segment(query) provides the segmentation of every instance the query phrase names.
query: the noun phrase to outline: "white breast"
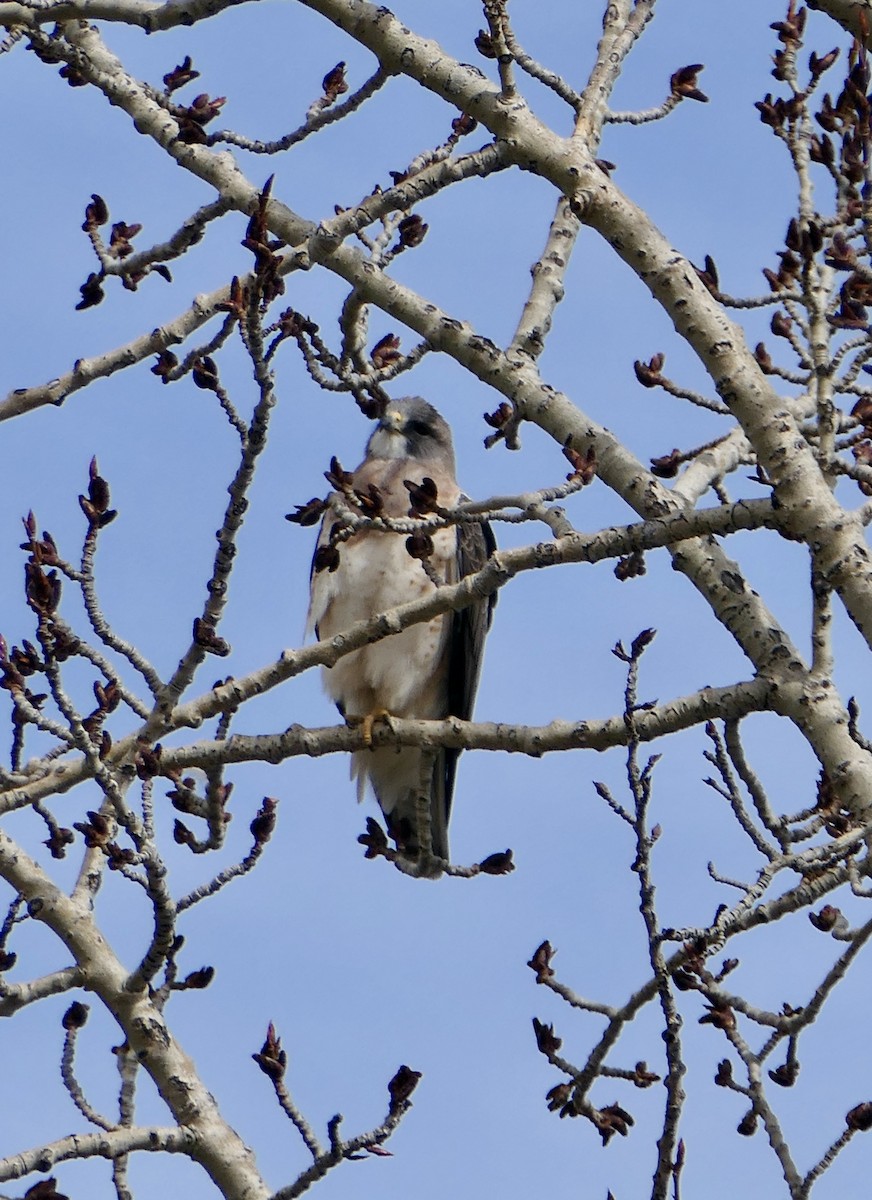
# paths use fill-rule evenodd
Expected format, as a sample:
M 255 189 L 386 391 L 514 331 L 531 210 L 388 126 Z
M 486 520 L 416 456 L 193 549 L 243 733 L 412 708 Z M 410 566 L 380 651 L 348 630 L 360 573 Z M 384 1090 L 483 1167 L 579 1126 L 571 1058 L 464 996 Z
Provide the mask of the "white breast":
M 360 716 L 383 709 L 397 716 L 433 718 L 447 714 L 447 642 L 451 615 L 434 618 L 352 653 L 324 672 L 325 689 L 348 716 Z M 404 535 L 370 532 L 354 538 L 340 547 L 340 562 L 336 572 L 322 571 L 313 579 L 310 618 L 324 641 L 360 621 L 431 593 L 435 589 L 420 563 L 407 553 Z M 456 539 L 455 530 L 440 530 L 434 537 L 434 553 L 430 561 L 440 578 L 448 580 L 454 576 Z

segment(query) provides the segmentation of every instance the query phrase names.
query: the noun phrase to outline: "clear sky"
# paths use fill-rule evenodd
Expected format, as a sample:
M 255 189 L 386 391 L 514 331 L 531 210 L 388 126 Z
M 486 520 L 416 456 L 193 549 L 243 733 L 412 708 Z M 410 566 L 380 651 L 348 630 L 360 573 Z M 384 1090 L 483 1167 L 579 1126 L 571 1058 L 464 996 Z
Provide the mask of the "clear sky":
M 317 1186 L 320 1200 L 498 1194 L 510 1200 L 546 1193 L 556 1200 L 642 1196 L 652 1173 L 663 1090 L 601 1080 L 592 1099 L 629 1108 L 637 1126 L 603 1149 L 591 1125 L 548 1114 L 542 1097 L 560 1078 L 537 1052 L 530 1017 L 554 1022 L 569 1060 L 582 1060 L 601 1024 L 537 987 L 525 961 L 545 937 L 559 948 L 558 976 L 588 998 L 618 1004 L 648 977 L 629 833 L 594 794 L 593 779 L 623 789 L 623 756 L 554 755 L 543 760 L 470 752 L 461 761 L 451 832 L 454 860 L 467 864 L 510 845 L 518 866 L 509 878 L 423 883 L 364 859 L 356 840 L 375 804 L 358 810 L 342 756 L 234 770 L 233 827 L 219 864 L 172 846 L 170 802 L 160 804 L 173 892 L 181 893 L 248 851 L 248 824 L 264 794 L 280 799 L 278 830 L 258 870 L 184 918 L 185 970 L 215 965 L 213 986 L 172 1000 L 170 1023 L 276 1189 L 307 1165 L 304 1150 L 251 1058 L 272 1019 L 289 1055 L 288 1087 L 318 1131 L 339 1110 L 349 1135 L 380 1123 L 388 1081 L 402 1062 L 425 1074 L 388 1158 L 345 1164 Z M 75 313 L 79 287 L 95 264 L 81 224 L 91 192 L 105 197 L 113 219 L 142 223 L 141 245 L 166 237 L 209 195 L 90 88 L 72 89 L 20 45 L 0 63 L 0 118 L 7 185 L 0 190 L 4 285 L 0 291 L 0 392 L 40 383 L 163 322 L 249 266 L 242 217 L 226 215 L 164 281 L 151 275 L 134 294 L 109 286 L 102 306 Z M 20 517 L 30 509 L 74 560 L 85 528 L 77 499 L 95 453 L 120 515 L 103 536 L 97 569 L 107 615 L 167 673 L 184 649 L 203 594 L 239 443 L 210 395 L 187 380 L 164 388 L 144 364 L 4 427 L 0 491 L 0 629 L 11 644 L 33 634 L 21 593 Z M 645 109 L 664 99 L 672 71 L 699 61 L 709 105 L 686 102 L 664 123 L 607 129 L 601 154 L 616 164 L 615 179 L 694 263 L 714 255 L 724 290 L 737 295 L 763 292 L 762 266 L 774 266 L 795 199 L 785 154 L 752 106 L 766 92 L 782 0 L 667 0 L 628 64 L 614 106 Z M 750 676 L 751 667 L 663 552 L 649 556 L 646 578 L 619 585 L 609 564 L 526 574 L 500 595 L 476 709 L 480 719 L 536 723 L 604 717 L 620 711 L 624 674 L 610 647 L 653 625 L 659 632 L 642 668 L 642 698 L 660 700 Z M 279 365 L 279 406 L 251 500 L 223 633 L 234 647 L 228 661 L 208 660 L 197 682 L 250 671 L 303 641 L 313 531 L 286 524 L 283 514 L 326 489 L 322 474 L 335 453 L 347 468 L 359 461 L 369 426 L 348 398 L 319 392 L 289 345 Z M 637 385 L 631 363 L 665 350 L 668 373 L 685 386 L 710 392 L 700 368 L 637 280 L 592 232 L 580 236 L 542 373 L 644 460 L 718 436 L 723 419 Z M 353 89 L 374 69 L 372 59 L 311 11 L 291 2 L 242 5 L 195 29 L 152 36 L 112 27 L 103 33 L 131 70 L 154 84 L 188 53 L 202 76 L 191 89 L 227 97 L 218 126 L 268 140 L 298 126 L 332 65 L 343 59 Z M 514 171 L 449 191 L 420 210 L 430 228 L 424 245 L 396 262 L 396 276 L 501 345 L 511 339 L 554 206 L 550 188 L 535 176 Z M 311 220 L 357 201 L 449 133 L 452 113 L 409 81 L 397 80 L 353 117 L 276 160 L 237 153 L 251 180 L 275 174 L 274 195 Z M 706 786 L 705 738 L 700 730 L 661 746 L 652 817 L 664 828 L 654 861 L 663 924 L 705 925 L 727 895 L 707 877 L 706 862 L 740 878 L 755 866 L 724 804 Z M 688 1079 L 686 1196 L 780 1196 L 780 1174 L 763 1136 L 738 1138 L 742 1100 L 711 1083 L 725 1044 L 685 996 Z M 525 428 L 520 453 L 483 449 L 483 418 L 501 399 L 443 355 L 429 355 L 398 389 L 426 395 L 453 425 L 461 484 L 475 499 L 558 484 L 566 461 L 540 431 Z M 775 1097 L 806 1168 L 837 1134 L 846 1110 L 868 1096 L 868 1064 L 847 1033 L 869 1008 L 859 976 L 837 992 L 820 1029 L 807 1035 L 800 1086 Z M 83 1127 L 58 1079 L 64 997 L 23 1013 L 0 1031 L 0 1156 Z M 779 929 L 743 938 L 736 982 L 761 1007 L 806 1003 L 835 950 L 801 915 Z M 514 4 L 515 31 L 529 52 L 580 86 L 593 60 L 602 4 Z M 809 606 L 805 557 L 764 532 L 739 535 L 729 547 L 801 649 L 808 646 Z M 796 735 L 768 717 L 750 723 L 747 749 L 776 806 L 792 812 L 813 801 L 816 766 Z M 491 73 L 472 43 L 483 17 L 472 0 L 401 0 L 392 7 L 414 29 Z M 277 689 L 239 714 L 236 733 L 336 721 L 315 672 Z M 122 959 L 134 965 L 148 937 L 148 912 L 122 879 L 108 877 L 97 912 Z M 118 1029 L 94 1010 L 78 1067 L 94 1106 L 111 1113 L 118 1086 L 110 1053 Z M 183 1161 L 139 1157 L 130 1175 L 138 1197 L 214 1195 L 208 1179 Z M 290 277 L 285 303 L 311 316 L 334 347 L 341 283 L 316 270 Z M 580 530 L 633 519 L 626 505 L 595 483 L 567 506 Z M 858 1139 L 814 1195 L 859 1196 L 868 1187 L 869 1149 Z M 615 1065 L 662 1067 L 660 1030 L 652 1007 L 622 1043 Z M 72 1198 L 112 1193 L 105 1163 L 56 1171 Z M 844 694 L 868 694 L 856 634 L 838 624 Z M 221 359 L 222 378 L 246 414 L 255 398 L 246 362 L 234 351 Z M 65 965 L 46 933 L 38 933 L 11 980 Z M 569 112 L 532 83 L 525 91 L 542 118 L 567 133 Z M 806 48 L 823 52 L 846 40 L 823 18 L 810 14 Z M 67 824 L 99 800 L 83 788 L 55 804 Z M 8 826 L 33 850 L 44 836 L 36 819 L 20 814 Z M 393 330 L 411 347 L 412 332 L 373 312 L 370 343 Z M 162 1103 L 143 1085 L 140 1119 L 164 1122 Z M 501 545 L 522 544 L 546 530 L 498 528 Z M 749 343 L 767 336 L 768 314 L 747 319 Z M 85 705 L 89 680 L 74 672 L 70 687 Z M 756 484 L 737 480 L 732 494 L 758 495 Z M 77 851 L 58 873 L 73 880 Z

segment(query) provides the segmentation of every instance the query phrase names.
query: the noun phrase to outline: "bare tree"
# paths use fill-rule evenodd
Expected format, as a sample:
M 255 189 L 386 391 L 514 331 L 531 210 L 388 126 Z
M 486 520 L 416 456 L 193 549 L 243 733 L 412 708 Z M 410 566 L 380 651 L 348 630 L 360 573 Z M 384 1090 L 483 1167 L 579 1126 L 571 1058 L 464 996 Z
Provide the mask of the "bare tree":
M 422 1074 L 406 1064 L 389 1076 L 387 1106 L 348 1134 L 338 1114 L 322 1122 L 291 1092 L 286 1045 L 327 1040 L 326 1008 L 270 1023 L 249 1048 L 305 1156 L 275 1160 L 214 1086 L 211 1066 L 185 1051 L 174 994 L 208 988 L 215 969 L 186 962 L 209 926 L 190 922 L 209 900 L 215 924 L 274 857 L 279 798 L 313 794 L 305 760 L 404 745 L 557 757 L 561 807 L 594 793 L 621 849 L 608 863 L 609 893 L 587 876 L 567 838 L 548 835 L 552 869 L 541 879 L 497 827 L 474 861 L 441 862 L 435 890 L 370 815 L 355 851 L 390 898 L 383 927 L 360 935 L 390 945 L 394 907 L 422 903 L 420 932 L 391 969 L 438 958 L 434 893 L 561 884 L 553 918 L 570 909 L 580 946 L 609 926 L 611 905 L 636 907 L 643 932 L 608 941 L 633 983 L 615 1000 L 579 962 L 556 975 L 551 941 L 529 947 L 534 982 L 555 995 L 547 1019 L 534 1017 L 535 1046 L 553 1070 L 545 1103 L 562 1141 L 623 1147 L 622 1180 L 652 1178 L 651 1197 L 718 1193 L 709 1162 L 734 1130 L 767 1143 L 781 1194 L 800 1200 L 859 1169 L 854 1136 L 872 1129 L 872 1103 L 845 1066 L 866 1026 L 825 1016 L 869 938 L 872 755 L 857 700 L 872 632 L 872 570 L 865 531 L 872 514 L 872 400 L 868 305 L 872 296 L 872 110 L 868 4 L 830 1 L 772 11 L 774 81 L 755 107 L 795 195 L 765 221 L 786 231 L 758 294 L 729 294 L 712 254 L 695 266 L 625 189 L 602 138 L 687 114 L 710 124 L 699 64 L 674 63 L 661 100 L 621 111 L 612 96 L 661 19 L 653 0 L 606 3 L 591 71 L 565 69 L 558 28 L 540 62 L 502 0 L 452 29 L 474 66 L 367 0 L 298 0 L 280 11 L 295 46 L 346 47 L 305 107 L 309 78 L 273 79 L 282 97 L 252 132 L 218 127 L 242 83 L 236 58 L 197 95 L 201 45 L 227 21 L 265 58 L 277 11 L 216 0 L 1 0 L 7 67 L 51 87 L 59 122 L 74 102 L 113 108 L 108 161 L 120 136 L 132 155 L 84 205 L 83 241 L 92 259 L 72 316 L 26 346 L 31 377 L 0 400 L 0 419 L 18 418 L 20 479 L 3 503 L 24 516 L 24 590 L 9 541 L 0 658 L 9 737 L 1 778 L 0 872 L 9 893 L 0 932 L 0 1012 L 33 1039 L 33 1096 L 66 1095 L 78 1112 L 67 1134 L 0 1148 L 0 1178 L 30 1200 L 109 1186 L 87 1161 L 107 1159 L 118 1198 L 167 1187 L 140 1164 L 187 1159 L 226 1197 L 291 1200 L 348 1160 L 383 1158 Z M 657 615 L 679 639 L 702 604 L 710 629 L 691 652 L 694 691 L 680 692 L 687 664 L 661 663 L 654 700 L 646 674 L 656 630 L 637 624 L 610 650 L 624 681 L 606 711 L 533 724 L 511 715 L 529 669 L 521 664 L 493 721 L 384 719 L 324 725 L 293 719 L 295 686 L 367 645 L 503 592 L 499 656 L 521 658 L 531 623 L 559 629 L 561 669 L 578 677 L 607 649 L 592 622 L 576 619 L 597 579 L 657 610 L 658 565 L 667 559 L 679 577 Z M 377 491 L 358 489 L 342 464 L 391 395 L 421 391 L 447 412 L 432 387 L 459 388 L 484 416 L 496 487 L 449 508 L 425 488 L 411 488 L 409 517 L 386 516 Z M 608 294 L 609 282 L 572 273 L 572 249 L 590 232 L 627 267 L 674 330 L 675 379 L 666 373 L 666 352 L 637 349 L 629 320 L 611 389 L 664 397 L 663 413 L 641 431 L 613 433 L 595 417 L 594 377 L 579 341 L 571 386 L 557 387 L 547 351 Z M 294 558 L 301 629 L 308 527 L 325 511 L 324 471 L 338 518 L 313 566 L 329 572 L 349 538 L 368 529 L 405 540 L 431 591 L 327 640 L 272 653 L 293 638 L 278 561 Z M 497 226 L 531 176 L 543 242 L 528 285 L 510 296 L 517 323 L 509 337 L 442 304 L 428 247 L 465 197 L 451 250 L 461 285 L 482 213 Z M 72 309 L 54 282 L 80 262 L 53 228 L 32 228 L 27 209 L 67 168 L 36 155 L 26 166 L 7 161 L 9 262 L 21 262 L 21 284 L 6 280 L 11 315 L 33 294 Z M 305 897 L 245 920 L 264 975 L 243 981 L 252 1004 L 281 954 L 290 911 L 315 943 L 331 847 L 319 844 Z M 436 530 L 489 521 L 502 548 L 458 583 L 443 583 L 428 562 Z M 153 491 L 130 518 L 104 463 L 103 438 L 122 463 L 146 454 Z M 159 239 L 148 245 L 138 212 L 118 219 L 108 187 L 125 188 L 125 168 L 136 176 Z M 56 430 L 109 392 L 132 399 L 101 410 L 87 455 Z M 459 1079 L 449 1102 L 474 1126 L 496 1088 L 476 1060 L 478 1085 Z M 724 810 L 692 847 L 667 856 L 707 790 Z M 752 587 L 760 555 L 802 585 L 802 601 Z M 500 802 L 514 758 L 479 755 L 477 787 Z M 720 213 L 729 207 L 679 155 L 663 164 Z M 495 298 L 513 248 L 508 237 L 476 285 Z M 74 459 L 83 484 L 74 513 L 51 488 Z M 535 612 L 521 587 L 537 571 L 560 599 Z M 196 516 L 195 495 L 220 477 L 226 490 L 216 536 L 214 495 Z M 517 451 L 538 428 L 550 440 L 532 466 Z M 271 796 L 251 801 L 267 765 L 282 765 Z M 813 974 L 801 995 L 785 966 L 795 954 Z M 76 157 L 100 152 L 84 116 Z M 611 750 L 616 762 L 605 780 L 588 753 Z M 403 1062 L 402 1016 L 386 1053 Z M 93 1098 L 105 1089 L 116 1071 L 112 1114 Z M 452 1153 L 437 1130 L 426 1161 Z M 660 783 L 674 753 L 683 784 Z M 793 1087 L 815 1120 L 797 1125 Z M 715 1105 L 725 1134 L 697 1118 Z M 454 425 L 470 445 L 477 425 L 467 417 Z M 746 972 L 741 943 L 764 956 Z M 821 1080 L 845 1087 L 819 1104 Z M 283 504 L 295 529 L 270 526 Z M 63 369 L 66 340 L 85 349 Z M 799 771 L 775 767 L 784 745 Z M 702 772 L 680 748 L 690 735 Z

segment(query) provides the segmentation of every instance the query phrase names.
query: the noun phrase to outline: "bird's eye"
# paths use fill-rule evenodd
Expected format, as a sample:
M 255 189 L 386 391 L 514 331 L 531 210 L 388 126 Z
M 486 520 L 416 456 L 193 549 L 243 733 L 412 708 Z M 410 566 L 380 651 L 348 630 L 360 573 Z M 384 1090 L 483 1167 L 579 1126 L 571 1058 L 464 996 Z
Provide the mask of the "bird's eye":
M 407 431 L 412 434 L 419 437 L 425 437 L 432 436 L 433 431 L 430 425 L 425 421 L 417 419 L 412 419 L 407 426 Z

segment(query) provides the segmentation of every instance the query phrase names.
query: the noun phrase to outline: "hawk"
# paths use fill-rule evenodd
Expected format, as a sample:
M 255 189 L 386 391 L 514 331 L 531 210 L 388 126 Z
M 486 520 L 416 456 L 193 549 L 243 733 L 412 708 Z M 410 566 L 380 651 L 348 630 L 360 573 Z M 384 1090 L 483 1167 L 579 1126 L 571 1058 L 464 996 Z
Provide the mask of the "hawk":
M 454 613 L 442 615 L 352 652 L 323 672 L 325 688 L 346 720 L 362 719 L 370 729 L 374 718 L 385 715 L 414 719 L 470 718 L 482 663 L 483 649 L 495 597 L 491 596 Z M 329 569 L 316 570 L 313 561 L 309 622 L 320 640 L 330 639 L 356 622 L 432 593 L 440 580 L 450 584 L 482 567 L 496 546 L 488 523 L 472 522 L 434 530 L 427 565 L 409 554 L 406 534 L 365 529 L 338 544 L 339 557 L 331 556 Z M 376 495 L 384 517 L 408 518 L 410 499 L 406 481 L 419 486 L 427 478 L 436 485 L 438 505 L 449 508 L 466 499 L 456 481 L 451 431 L 442 416 L 421 397 L 388 401 L 366 448 L 364 460 L 351 476 L 351 488 L 364 495 Z M 420 859 L 418 797 L 429 796 L 430 841 L 434 857 L 449 860 L 447 831 L 459 750 L 385 747 L 356 751 L 352 757 L 351 773 L 361 800 L 368 781 L 386 819 L 388 830 L 403 857 L 417 863 L 419 874 L 435 877 L 441 873 L 440 864 Z M 326 546 L 338 517 L 336 492 L 332 494 L 321 527 L 317 548 Z

